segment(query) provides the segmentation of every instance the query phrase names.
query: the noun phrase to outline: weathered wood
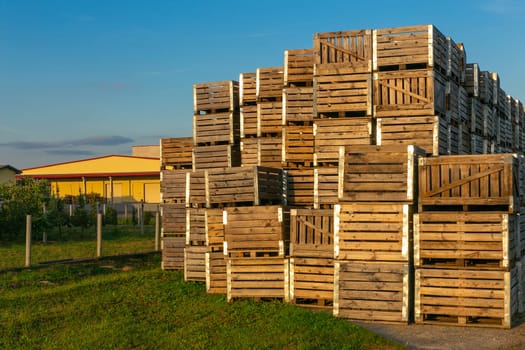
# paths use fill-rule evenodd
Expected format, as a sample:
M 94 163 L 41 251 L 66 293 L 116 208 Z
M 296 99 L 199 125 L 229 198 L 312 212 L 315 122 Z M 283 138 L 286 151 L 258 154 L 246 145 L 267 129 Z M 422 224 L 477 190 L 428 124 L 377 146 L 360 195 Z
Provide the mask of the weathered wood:
M 373 67 L 375 71 L 385 68 L 390 68 L 405 69 L 411 66 L 418 65 L 425 67 L 433 67 L 442 71 L 445 73 L 448 65 L 448 44 L 445 36 L 433 25 L 423 25 L 421 26 L 410 26 L 391 28 L 386 28 L 374 30 L 372 34 L 374 51 L 373 52 Z
M 193 170 L 209 169 L 227 167 L 235 167 L 240 165 L 240 149 L 239 144 L 227 144 L 223 145 L 198 146 L 193 148 Z
M 185 281 L 191 281 L 206 282 L 206 246 L 186 246 L 184 249 L 184 275 Z
M 192 169 L 192 159 L 193 137 L 182 137 L 180 138 L 162 138 L 160 141 L 160 145 L 161 169 Z
M 448 154 L 449 145 L 448 144 L 448 125 L 445 119 L 438 116 L 413 115 L 404 117 L 384 117 L 376 119 L 376 145 L 414 145 L 424 150 L 428 154 L 432 154 L 436 155 L 443 154 Z
M 283 142 L 282 137 L 278 137 L 268 136 L 269 137 L 244 138 L 241 142 L 241 165 L 244 167 L 257 166 L 261 166 L 278 168 L 282 166 L 282 154 Z
M 314 144 L 313 125 L 307 126 L 286 126 L 282 128 L 283 137 L 282 160 L 282 164 L 286 167 L 292 167 L 295 165 L 306 166 L 310 166 L 313 164 L 314 152 Z
M 227 282 L 226 261 L 221 250 L 217 252 L 208 252 L 205 254 L 206 274 L 206 289 L 207 293 L 212 294 L 227 294 Z
M 264 257 L 262 258 L 229 258 L 226 260 L 227 264 L 227 300 L 230 301 L 241 298 L 250 298 L 261 299 L 268 298 L 289 301 L 289 259 L 282 257 Z
M 334 245 L 335 257 L 340 260 L 400 262 L 409 263 L 412 258 L 412 226 L 413 206 L 407 204 L 393 203 L 353 203 L 335 205 L 334 216 L 338 218 L 334 228 Z
M 319 119 L 315 120 L 313 132 L 314 132 L 314 165 L 331 164 L 336 165 L 339 161 L 339 150 L 340 146 L 368 145 L 372 144 L 372 119 L 367 117 L 353 117 L 351 118 Z
M 270 101 L 276 101 L 281 100 L 282 96 L 282 90 L 284 86 L 284 67 L 266 67 L 264 68 L 257 68 L 256 75 L 256 97 L 258 102 L 267 100 Z
M 391 145 L 385 146 L 347 146 L 343 148 L 344 154 L 343 164 L 341 164 L 340 182 L 342 186 L 339 197 L 340 201 L 384 201 L 393 202 L 397 201 L 412 202 L 417 198 L 415 194 L 417 183 L 417 169 L 418 159 L 426 154 L 423 149 L 410 145 L 406 146 Z
M 184 254 L 185 244 L 185 238 L 184 234 L 179 236 L 162 236 L 162 259 L 161 266 L 163 270 L 184 270 L 184 264 L 185 258 Z
M 411 290 L 410 276 L 411 272 L 407 264 L 398 263 L 358 262 L 344 261 L 335 261 L 334 315 L 339 317 L 370 322 L 393 323 L 399 323 L 406 324 L 410 321 L 413 304 L 413 298 Z
M 288 192 L 287 201 L 288 205 L 295 206 L 300 206 L 313 208 L 315 199 L 314 198 L 314 167 L 304 167 L 306 168 L 288 169 L 286 170 L 287 188 L 287 194 Z
M 224 254 L 229 257 L 247 257 L 276 256 L 284 256 L 288 250 L 284 243 L 289 241 L 289 211 L 284 207 L 277 205 L 269 205 L 265 206 L 233 207 L 228 207 L 224 209 L 223 219 L 225 236 L 224 250 Z
M 415 323 L 468 326 L 507 328 L 511 327 L 519 309 L 518 288 L 520 283 L 516 267 L 509 271 L 496 271 L 464 269 L 440 269 L 422 268 L 415 271 Z
M 367 67 L 363 68 L 350 66 L 340 67 L 336 65 L 320 65 L 315 67 L 314 90 L 314 114 L 316 117 L 331 116 L 355 116 L 363 117 L 372 115 L 372 75 Z
M 446 37 L 447 42 L 448 60 L 447 65 L 446 76 L 453 81 L 457 83 L 463 83 L 465 79 L 465 75 L 466 63 L 467 59 L 463 44 L 455 42 L 451 37 Z
M 477 212 L 455 211 L 447 211 L 445 212 L 420 212 L 414 216 L 414 261 L 416 266 L 451 266 L 455 265 L 459 268 L 468 266 L 473 267 L 486 268 L 490 266 L 503 269 L 510 269 L 517 260 L 521 258 L 521 253 L 519 246 L 520 219 L 519 215 L 492 211 Z
M 161 214 L 162 222 L 162 226 L 161 230 L 164 237 L 169 236 L 186 236 L 186 208 L 185 204 L 175 203 L 162 203 L 161 208 L 162 216 Z
M 160 173 L 160 182 L 161 200 L 165 203 L 186 203 L 186 181 L 187 173 L 192 171 L 191 170 L 177 169 L 175 170 L 162 170 Z
M 374 117 L 400 116 L 444 114 L 446 110 L 446 79 L 438 72 L 431 68 L 429 69 L 420 69 L 393 71 L 377 72 L 373 74 L 374 84 Z
M 419 163 L 419 202 L 420 206 L 433 205 L 504 205 L 511 212 L 519 209 L 522 196 L 520 192 L 520 183 L 522 179 L 518 168 L 519 162 L 517 156 L 512 154 L 493 154 L 489 155 L 461 155 L 420 158 Z
M 288 87 L 283 90 L 283 92 L 282 125 L 309 125 L 313 122 L 314 116 L 313 87 Z
M 263 102 L 257 102 L 257 136 L 261 137 L 270 134 L 276 134 L 280 135 L 282 131 L 282 119 L 283 111 L 282 107 L 283 105 L 281 100 L 277 101 Z
M 242 138 L 253 136 L 257 136 L 258 130 L 258 108 L 256 104 L 251 105 L 246 105 L 241 107 L 240 116 L 241 119 L 240 130 L 241 139 Z
M 193 122 L 194 145 L 227 144 L 231 144 L 238 143 L 240 138 L 240 112 L 237 110 L 233 112 L 214 113 L 198 115 L 194 115 Z
M 327 32 L 314 34 L 314 46 L 315 62 L 317 65 L 332 64 L 337 64 L 341 66 L 351 66 L 355 67 L 359 66 L 370 67 L 372 56 L 372 34 L 371 30 L 357 30 L 351 31 Z
M 232 80 L 227 81 L 213 82 L 195 84 L 193 85 L 194 99 L 194 114 L 204 114 L 238 110 L 239 106 L 239 83 Z
M 293 257 L 324 257 L 333 258 L 333 247 L 334 213 L 333 209 L 290 209 L 290 255 Z
M 333 309 L 334 274 L 334 262 L 332 258 L 315 257 L 309 258 L 292 257 L 290 260 L 290 298 L 291 302 L 299 306 L 303 307 L 319 309 Z
M 249 73 L 240 73 L 239 84 L 239 94 L 240 106 L 242 107 L 250 105 L 255 105 L 257 100 L 256 96 L 257 96 L 257 72 L 251 72 Z
M 313 76 L 314 56 L 313 49 L 300 49 L 298 50 L 285 50 L 284 55 L 284 86 L 306 86 L 312 84 Z

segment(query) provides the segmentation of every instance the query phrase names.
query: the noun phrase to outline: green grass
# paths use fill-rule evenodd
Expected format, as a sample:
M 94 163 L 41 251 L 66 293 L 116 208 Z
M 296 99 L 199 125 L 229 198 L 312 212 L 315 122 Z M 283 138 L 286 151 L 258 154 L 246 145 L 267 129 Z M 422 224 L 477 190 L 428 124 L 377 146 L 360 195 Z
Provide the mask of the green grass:
M 96 257 L 96 228 L 92 227 L 82 230 L 78 227 L 64 228 L 59 238 L 56 230 L 48 233 L 48 243 L 42 243 L 41 235 L 38 239 L 33 239 L 31 254 L 31 265 L 39 264 L 44 262 L 69 259 L 90 258 Z M 105 225 L 102 230 L 103 241 L 102 246 L 102 255 L 106 256 L 122 254 L 130 254 L 153 251 L 155 247 L 154 226 L 146 224 L 143 235 L 139 226 L 125 225 Z M 12 242 L 0 241 L 0 270 L 25 266 L 25 242 Z
M 160 270 L 160 254 L 151 254 L 140 257 L 124 257 L 100 260 L 90 263 L 59 265 L 17 272 L 6 272 L 0 275 L 0 349 L 7 349 L 402 349 L 404 348 L 345 320 L 332 317 L 329 313 L 310 311 L 279 302 L 257 302 L 243 299 L 229 304 L 224 295 L 206 295 L 204 284 L 184 281 L 181 272 Z

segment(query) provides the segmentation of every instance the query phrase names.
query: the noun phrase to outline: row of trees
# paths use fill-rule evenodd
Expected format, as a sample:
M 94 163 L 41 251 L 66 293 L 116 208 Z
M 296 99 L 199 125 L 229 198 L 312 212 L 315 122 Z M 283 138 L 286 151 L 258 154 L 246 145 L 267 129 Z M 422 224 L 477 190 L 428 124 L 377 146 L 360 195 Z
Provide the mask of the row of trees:
M 99 208 L 98 204 L 104 200 L 97 194 L 80 195 L 74 198 L 63 199 L 51 194 L 49 181 L 45 180 L 26 178 L 16 183 L 0 185 L 0 240 L 14 240 L 23 238 L 25 233 L 25 221 L 27 215 L 32 215 L 33 232 L 37 235 L 56 227 L 60 239 L 63 228 L 67 226 L 77 226 L 83 229 L 95 225 L 97 212 Z M 105 209 L 104 222 L 108 224 L 117 224 L 117 218 L 116 211 L 109 207 Z M 70 215 L 66 208 L 66 204 L 75 204 L 75 209 Z

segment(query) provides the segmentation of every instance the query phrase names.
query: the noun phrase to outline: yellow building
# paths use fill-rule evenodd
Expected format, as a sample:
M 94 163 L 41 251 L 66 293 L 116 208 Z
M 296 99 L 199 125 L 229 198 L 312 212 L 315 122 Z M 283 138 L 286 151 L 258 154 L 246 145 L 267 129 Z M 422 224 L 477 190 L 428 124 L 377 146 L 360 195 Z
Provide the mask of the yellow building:
M 0 185 L 9 183 L 15 181 L 16 175 L 20 173 L 21 172 L 17 169 L 9 165 L 0 164 Z
M 50 180 L 52 193 L 61 197 L 94 193 L 99 194 L 109 203 L 137 202 L 142 201 L 146 203 L 160 203 L 160 159 L 156 158 L 114 155 L 100 157 L 23 169 L 20 177 L 31 177 Z

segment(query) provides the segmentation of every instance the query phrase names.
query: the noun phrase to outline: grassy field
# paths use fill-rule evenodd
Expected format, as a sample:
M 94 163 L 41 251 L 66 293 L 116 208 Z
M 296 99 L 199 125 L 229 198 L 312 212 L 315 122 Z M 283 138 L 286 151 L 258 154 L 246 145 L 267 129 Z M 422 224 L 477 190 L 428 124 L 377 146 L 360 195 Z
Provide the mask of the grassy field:
M 64 264 L 17 272 L 3 272 L 0 278 L 0 349 L 403 349 L 403 347 L 341 319 L 337 319 L 324 312 L 313 312 L 278 302 L 260 302 L 245 300 L 228 303 L 223 295 L 206 294 L 204 284 L 184 282 L 182 272 L 161 271 L 159 253 L 140 256 L 101 259 L 90 263 Z
M 60 235 L 55 231 L 48 233 L 48 243 L 42 243 L 41 237 L 37 240 L 33 238 L 31 257 L 31 264 L 39 264 L 48 261 L 96 257 L 96 228 L 92 227 L 82 230 L 77 227 L 64 228 Z M 155 229 L 153 225 L 145 225 L 143 235 L 139 226 L 127 225 L 105 225 L 102 230 L 103 241 L 102 246 L 102 255 L 106 256 L 113 255 L 153 251 L 155 247 Z M 13 242 L 0 241 L 0 270 L 24 266 L 25 260 L 25 241 Z

